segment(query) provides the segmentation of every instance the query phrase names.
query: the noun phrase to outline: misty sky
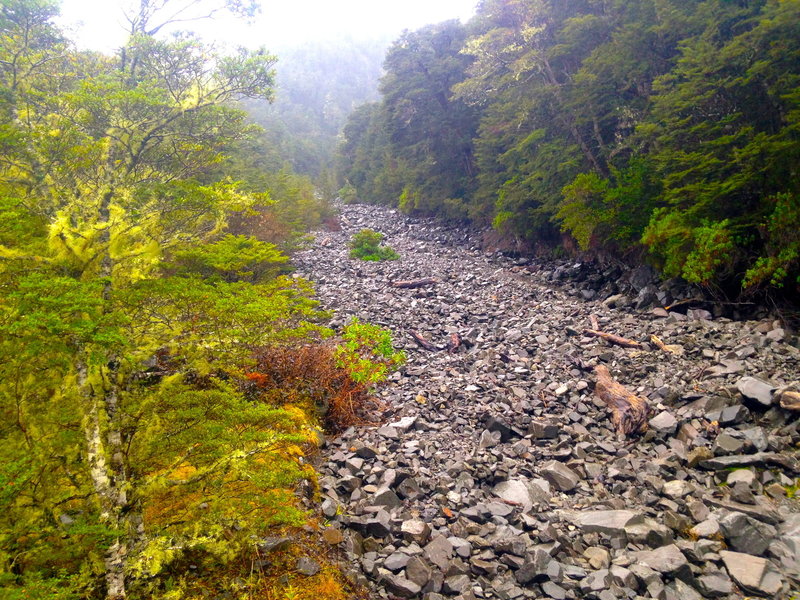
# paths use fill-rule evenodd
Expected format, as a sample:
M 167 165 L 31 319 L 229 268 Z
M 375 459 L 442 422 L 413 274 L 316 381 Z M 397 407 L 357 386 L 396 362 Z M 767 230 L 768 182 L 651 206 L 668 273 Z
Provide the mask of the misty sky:
M 229 18 L 216 19 L 213 24 L 191 25 L 205 36 L 231 43 L 252 46 L 293 46 L 309 40 L 339 38 L 349 36 L 358 39 L 398 35 L 404 29 L 414 29 L 426 24 L 457 18 L 465 21 L 473 15 L 477 0 L 262 0 L 262 13 L 254 24 L 249 26 Z M 72 31 L 71 37 L 83 48 L 111 51 L 120 46 L 126 38 L 122 10 L 125 0 L 62 0 L 62 23 Z

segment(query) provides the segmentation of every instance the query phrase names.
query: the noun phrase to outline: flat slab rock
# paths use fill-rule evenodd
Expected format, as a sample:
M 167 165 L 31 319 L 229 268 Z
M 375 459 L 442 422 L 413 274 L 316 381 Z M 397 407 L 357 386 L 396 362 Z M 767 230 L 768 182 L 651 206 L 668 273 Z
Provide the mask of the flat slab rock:
M 765 596 L 772 596 L 778 593 L 783 587 L 783 581 L 781 575 L 767 559 L 738 552 L 722 551 L 720 555 L 731 578 L 745 590 L 752 593 Z
M 612 536 L 625 536 L 625 528 L 631 525 L 642 524 L 646 521 L 643 514 L 638 512 L 627 510 L 603 510 L 601 511 L 585 511 L 576 513 L 572 513 L 568 519 L 587 533 L 600 533 Z

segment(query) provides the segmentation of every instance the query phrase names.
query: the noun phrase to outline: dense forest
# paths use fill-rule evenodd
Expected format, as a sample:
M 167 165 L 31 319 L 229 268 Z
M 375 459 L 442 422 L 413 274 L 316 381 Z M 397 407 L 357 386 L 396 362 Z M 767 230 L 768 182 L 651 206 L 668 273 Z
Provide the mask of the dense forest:
M 800 3 L 795 0 L 637 0 L 633 1 L 483 0 L 470 23 L 446 22 L 406 33 L 390 47 L 380 88 L 382 98 L 355 111 L 346 125 L 339 158 L 339 175 L 344 199 L 400 206 L 400 210 L 492 225 L 502 234 L 530 249 L 563 247 L 653 263 L 668 277 L 677 276 L 733 294 L 780 287 L 793 294 L 800 289 L 800 177 Z
M 51 0 L 3 0 L 0 4 L 0 486 L 0 596 L 5 599 L 172 598 L 271 593 L 293 585 L 285 569 L 280 583 L 265 575 L 259 541 L 278 528 L 306 526 L 310 515 L 295 495 L 300 488 L 313 497 L 316 476 L 303 457 L 316 446 L 323 416 L 332 428 L 347 420 L 367 389 L 399 360 L 382 330 L 356 321 L 333 341 L 307 281 L 292 276 L 287 254 L 303 244 L 305 232 L 331 215 L 308 177 L 293 172 L 238 105 L 243 99 L 268 100 L 275 96 L 275 57 L 264 49 L 218 52 L 191 34 L 157 35 L 172 20 L 183 22 L 225 9 L 247 19 L 257 7 L 254 2 L 141 1 L 128 16 L 131 37 L 115 56 L 78 51 L 53 23 L 59 9 Z M 340 598 L 346 582 L 336 568 L 325 568 L 317 576 L 303 578 L 306 597 Z M 271 562 L 296 560 L 287 549 L 270 555 Z

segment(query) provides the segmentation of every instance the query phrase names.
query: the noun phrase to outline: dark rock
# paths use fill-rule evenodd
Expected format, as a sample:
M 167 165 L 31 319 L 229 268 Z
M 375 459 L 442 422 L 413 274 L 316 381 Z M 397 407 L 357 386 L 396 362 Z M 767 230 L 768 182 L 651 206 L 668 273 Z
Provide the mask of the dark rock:
M 396 595 L 402 598 L 412 598 L 418 595 L 422 591 L 420 586 L 413 582 L 401 576 L 392 574 L 387 574 L 382 577 L 382 580 L 387 589 Z
M 423 588 L 430 580 L 432 575 L 432 571 L 429 565 L 425 561 L 418 557 L 412 557 L 406 566 L 406 577 L 411 581 Z
M 759 521 L 739 512 L 731 512 L 726 514 L 719 519 L 720 528 L 733 549 L 739 552 L 745 552 L 759 555 L 764 553 L 769 548 L 771 541 L 777 536 L 777 530 L 772 526 Z
M 526 560 L 522 567 L 516 571 L 514 575 L 517 582 L 524 585 L 533 582 L 539 582 L 548 579 L 547 572 L 548 567 L 552 559 L 546 551 L 540 549 L 536 549 L 526 557 Z

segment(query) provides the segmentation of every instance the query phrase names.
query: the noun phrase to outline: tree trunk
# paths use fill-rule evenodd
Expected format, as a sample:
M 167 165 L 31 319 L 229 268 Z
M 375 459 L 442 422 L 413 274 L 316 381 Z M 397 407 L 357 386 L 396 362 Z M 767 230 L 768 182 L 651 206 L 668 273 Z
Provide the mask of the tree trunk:
M 595 392 L 605 403 L 612 414 L 612 421 L 618 434 L 622 437 L 644 432 L 647 428 L 648 405 L 645 399 L 634 394 L 622 385 L 614 380 L 605 366 L 599 364 L 595 369 L 597 380 Z
M 422 278 L 424 279 L 410 280 L 399 280 L 391 282 L 391 287 L 407 289 L 415 289 L 432 285 L 436 285 L 440 283 L 439 279 L 431 278 Z
M 107 600 L 122 600 L 127 598 L 125 574 L 129 552 L 128 525 L 132 514 L 129 510 L 126 487 L 127 483 L 124 455 L 122 449 L 122 434 L 118 427 L 116 386 L 111 382 L 111 389 L 100 395 L 91 383 L 89 367 L 82 360 L 77 366 L 79 385 L 84 404 L 83 426 L 90 477 L 100 506 L 100 523 L 122 534 L 111 545 L 106 552 L 104 560 Z M 104 441 L 101 412 L 105 413 L 107 430 Z

